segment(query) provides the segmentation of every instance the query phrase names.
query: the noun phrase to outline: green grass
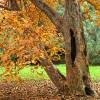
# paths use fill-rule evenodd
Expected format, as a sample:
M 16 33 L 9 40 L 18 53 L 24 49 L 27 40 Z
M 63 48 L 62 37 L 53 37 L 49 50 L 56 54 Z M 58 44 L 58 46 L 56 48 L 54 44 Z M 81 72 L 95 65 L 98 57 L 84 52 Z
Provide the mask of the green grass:
M 42 67 L 41 69 L 41 67 L 35 70 L 35 71 L 31 69 L 34 69 L 34 66 L 27 66 L 19 72 L 19 75 L 21 79 L 30 79 L 28 80 L 33 79 L 37 80 L 40 79 L 49 79 L 48 75 L 46 73 Z M 91 66 L 89 67 L 90 71 L 90 74 L 93 80 L 96 81 L 100 81 L 100 66 Z M 66 75 L 66 69 L 64 64 L 61 64 L 57 65 L 57 67 L 61 72 L 63 75 Z M 2 74 L 4 72 L 4 68 L 0 68 L 0 74 Z M 2 79 L 0 76 L 0 81 Z
M 89 67 L 90 73 L 90 74 L 93 80 L 96 81 L 100 81 L 100 66 L 91 66 Z

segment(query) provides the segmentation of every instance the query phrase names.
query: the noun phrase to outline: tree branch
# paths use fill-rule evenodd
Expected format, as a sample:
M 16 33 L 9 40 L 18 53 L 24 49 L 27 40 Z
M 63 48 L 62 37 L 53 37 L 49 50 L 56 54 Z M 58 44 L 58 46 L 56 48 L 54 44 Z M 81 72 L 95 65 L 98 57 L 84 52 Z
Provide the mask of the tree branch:
M 40 63 L 41 63 L 43 67 L 44 65 L 44 68 L 47 73 L 52 81 L 56 86 L 59 90 L 63 87 L 62 83 L 63 85 L 66 80 L 66 77 L 62 74 L 61 73 L 52 62 L 53 61 L 48 60 L 48 58 L 43 58 L 41 60 L 40 58 Z
M 60 16 L 58 16 L 60 15 L 45 3 L 41 1 L 43 0 L 29 0 L 37 6 L 35 7 L 37 7 L 47 15 L 52 22 L 56 27 L 59 32 L 62 32 L 63 20 L 64 19 Z

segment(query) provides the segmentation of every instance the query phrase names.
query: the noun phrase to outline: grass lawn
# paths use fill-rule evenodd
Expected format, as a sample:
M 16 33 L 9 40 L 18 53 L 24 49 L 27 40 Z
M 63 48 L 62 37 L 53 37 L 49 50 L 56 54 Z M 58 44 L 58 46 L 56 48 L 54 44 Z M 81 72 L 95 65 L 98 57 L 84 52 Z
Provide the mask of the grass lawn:
M 48 75 L 46 73 L 42 67 L 41 69 L 41 67 L 37 69 L 34 71 L 34 66 L 26 66 L 24 69 L 20 70 L 19 75 L 21 78 L 22 79 L 36 79 L 34 80 L 41 79 L 49 79 Z M 100 66 L 91 66 L 89 67 L 91 76 L 94 81 L 100 81 Z M 66 75 L 66 69 L 64 64 L 61 64 L 57 65 L 57 67 L 61 72 L 62 74 Z M 4 72 L 4 68 L 0 68 L 0 74 L 2 74 Z M 0 79 L 2 79 L 1 76 Z

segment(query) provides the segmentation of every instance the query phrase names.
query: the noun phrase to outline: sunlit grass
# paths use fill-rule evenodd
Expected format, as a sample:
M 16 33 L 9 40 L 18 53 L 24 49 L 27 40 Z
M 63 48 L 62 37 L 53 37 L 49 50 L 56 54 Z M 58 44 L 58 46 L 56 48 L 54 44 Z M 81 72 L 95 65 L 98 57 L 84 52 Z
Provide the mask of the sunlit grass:
M 20 70 L 19 75 L 20 78 L 23 79 L 29 79 L 27 80 L 34 79 L 36 80 L 41 79 L 49 79 L 48 75 L 47 74 L 44 70 L 42 67 L 41 69 L 41 67 L 35 70 L 34 71 L 34 66 L 29 66 L 29 65 L 24 68 L 25 69 Z M 93 80 L 96 81 L 100 81 L 100 66 L 91 66 L 89 67 L 90 71 L 90 74 Z M 57 66 L 57 67 L 63 75 L 66 75 L 66 68 L 64 64 L 60 64 L 58 65 Z M 0 74 L 1 74 L 6 70 L 4 68 L 0 68 Z M 0 81 L 2 79 L 0 76 Z

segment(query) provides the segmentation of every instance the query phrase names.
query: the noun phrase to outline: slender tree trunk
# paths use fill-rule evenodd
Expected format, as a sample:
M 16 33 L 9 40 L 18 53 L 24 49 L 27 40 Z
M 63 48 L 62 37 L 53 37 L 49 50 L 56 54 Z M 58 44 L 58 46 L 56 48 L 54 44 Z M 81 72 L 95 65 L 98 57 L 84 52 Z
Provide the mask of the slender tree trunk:
M 56 67 L 52 62 L 51 60 L 48 60 L 47 55 L 45 59 L 41 59 L 41 63 L 44 67 L 44 68 L 47 73 L 49 77 L 58 89 L 59 91 L 59 93 L 63 93 L 64 89 L 67 90 L 68 90 L 68 88 L 66 82 L 66 77 L 60 73 L 58 69 Z

